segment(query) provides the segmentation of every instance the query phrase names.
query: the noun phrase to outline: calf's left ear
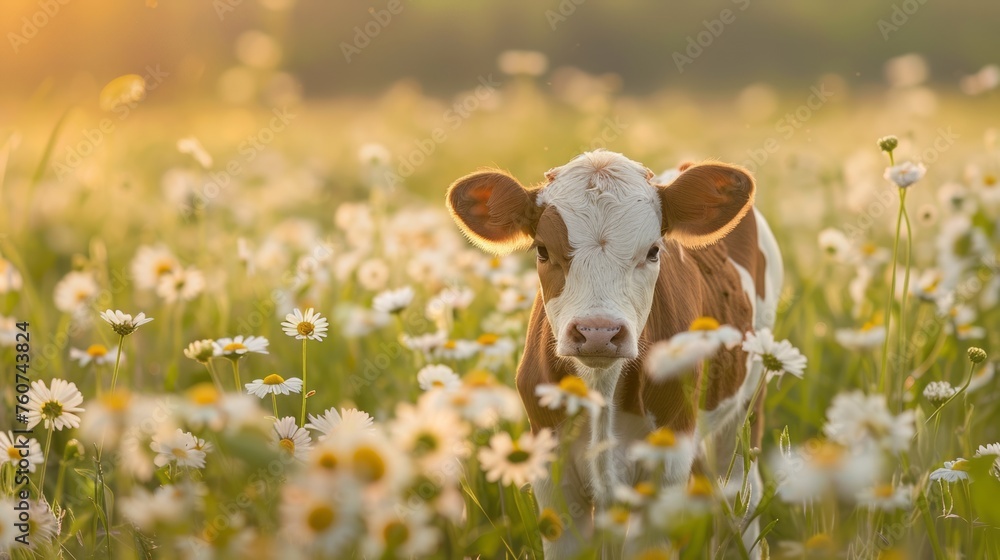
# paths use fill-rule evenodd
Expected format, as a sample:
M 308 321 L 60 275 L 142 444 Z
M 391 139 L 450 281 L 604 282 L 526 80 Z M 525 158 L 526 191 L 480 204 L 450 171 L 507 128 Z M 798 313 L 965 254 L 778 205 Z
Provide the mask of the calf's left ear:
M 712 244 L 720 240 L 733 229 L 753 206 L 755 191 L 755 182 L 749 172 L 741 167 L 719 163 L 706 163 L 687 167 L 671 184 L 657 186 L 660 198 L 662 211 L 661 233 L 679 242 L 686 247 L 695 248 Z
M 472 242 L 484 250 L 496 254 L 506 254 L 516 250 L 527 248 L 532 242 L 540 212 L 535 203 L 536 191 L 525 189 L 517 179 L 500 170 L 487 170 L 470 174 L 455 181 L 448 190 L 446 204 L 457 224 Z

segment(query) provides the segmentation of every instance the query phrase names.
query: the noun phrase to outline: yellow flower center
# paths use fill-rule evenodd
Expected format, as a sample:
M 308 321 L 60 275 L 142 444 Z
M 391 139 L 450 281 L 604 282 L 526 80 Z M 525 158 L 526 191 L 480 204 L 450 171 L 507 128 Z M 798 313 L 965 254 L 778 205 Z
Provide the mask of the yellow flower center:
M 715 319 L 711 317 L 706 317 L 699 317 L 692 322 L 689 328 L 690 331 L 711 331 L 716 330 L 720 327 L 720 323 Z
M 862 333 L 863 332 L 867 332 L 873 329 L 879 325 L 879 323 L 874 320 L 866 322 L 861 328 Z
M 217 403 L 221 396 L 218 390 L 211 383 L 201 383 L 191 388 L 188 392 L 188 398 L 197 405 L 211 405 Z
M 376 482 L 382 479 L 386 472 L 386 465 L 384 460 L 378 451 L 368 446 L 361 446 L 354 451 L 353 458 L 353 469 L 355 476 L 366 482 Z
M 315 328 L 313 324 L 309 322 L 303 321 L 298 324 L 296 329 L 299 335 L 307 337 L 313 333 Z
M 234 353 L 240 350 L 245 350 L 248 348 L 241 343 L 233 342 L 228 344 L 223 347 L 223 351 L 226 353 Z
M 495 385 L 496 381 L 492 374 L 483 370 L 475 370 L 465 375 L 463 379 L 466 385 L 472 387 L 487 387 Z
M 676 443 L 676 437 L 673 431 L 666 427 L 662 427 L 652 432 L 646 437 L 646 441 L 653 446 L 666 448 L 667 447 L 673 447 Z
M 894 494 L 894 487 L 890 484 L 883 484 L 876 486 L 873 490 L 873 494 L 875 497 L 884 499 L 892 497 Z
M 103 345 L 99 344 L 95 344 L 87 347 L 87 354 L 93 358 L 99 358 L 104 356 L 108 353 L 108 349 Z
M 559 382 L 559 388 L 563 391 L 582 398 L 586 398 L 588 395 L 588 390 L 586 384 L 580 377 L 573 375 L 565 375 Z
M 988 174 L 983 177 L 983 182 L 985 186 L 991 187 L 997 184 L 998 180 L 996 176 L 992 174 Z
M 155 273 L 158 277 L 168 273 L 172 271 L 174 267 L 172 262 L 167 260 L 161 260 L 156 263 L 155 269 Z
M 877 245 L 871 242 L 865 242 L 861 247 L 861 251 L 864 255 L 869 256 L 874 255 L 877 249 Z
M 498 257 L 493 257 L 490 262 L 490 268 L 495 269 L 496 269 L 500 268 L 501 264 L 501 259 Z
M 629 520 L 629 511 L 625 508 L 621 506 L 613 506 L 608 513 L 610 518 L 614 523 L 618 525 L 622 525 L 626 524 Z
M 711 497 L 713 492 L 712 485 L 708 478 L 702 475 L 693 475 L 690 480 L 687 489 L 688 496 L 699 497 Z
M 656 487 L 651 483 L 647 481 L 642 481 L 635 485 L 634 490 L 640 495 L 646 497 L 651 497 L 655 495 L 656 491 Z
M 407 542 L 410 536 L 410 532 L 408 527 L 405 524 L 398 521 L 392 521 L 385 526 L 383 530 L 383 537 L 389 548 L 395 548 Z
M 485 346 L 489 346 L 495 344 L 499 340 L 499 336 L 495 334 L 491 333 L 484 333 L 477 338 L 477 342 L 481 345 Z
M 101 399 L 101 401 L 106 408 L 114 412 L 121 412 L 127 409 L 130 399 L 129 394 L 124 391 L 117 391 L 104 395 Z
M 431 382 L 431 387 L 441 388 L 445 386 L 444 382 L 440 380 L 435 380 Z
M 338 464 L 338 460 L 336 456 L 333 452 L 328 451 L 324 451 L 317 459 L 317 463 L 320 467 L 329 470 L 335 470 Z
M 657 549 L 649 549 L 644 551 L 643 551 L 633 558 L 637 560 L 670 560 L 670 555 L 668 551 Z
M 186 449 L 177 447 L 179 448 L 173 448 L 172 452 L 173 456 L 179 459 L 188 459 L 188 454 Z
M 544 538 L 550 541 L 554 541 L 560 538 L 563 532 L 563 525 L 557 513 L 552 508 L 544 508 L 540 514 L 538 520 L 539 531 Z
M 285 382 L 285 381 L 280 375 L 276 374 L 270 374 L 263 379 L 263 383 L 267 385 L 279 385 Z
M 457 344 L 455 340 L 449 339 L 444 342 L 442 346 L 446 349 L 452 350 L 456 348 Z
M 812 451 L 811 459 L 814 464 L 822 468 L 832 468 L 841 464 L 843 455 L 842 448 L 834 444 L 823 442 L 819 442 Z
M 295 444 L 293 440 L 289 438 L 282 438 L 278 443 L 281 449 L 289 454 L 294 454 L 295 450 Z
M 312 508 L 307 517 L 307 523 L 310 529 L 316 533 L 320 533 L 324 531 L 335 523 L 337 518 L 337 514 L 332 508 L 325 504 L 319 505 Z
M 805 547 L 807 550 L 828 549 L 832 547 L 833 541 L 829 534 L 824 533 L 817 533 L 805 541 Z
M 8 457 L 12 461 L 19 461 L 21 457 L 18 449 L 10 445 L 7 450 Z
M 955 471 L 968 472 L 969 468 L 969 462 L 963 459 L 954 462 L 951 467 L 951 470 Z

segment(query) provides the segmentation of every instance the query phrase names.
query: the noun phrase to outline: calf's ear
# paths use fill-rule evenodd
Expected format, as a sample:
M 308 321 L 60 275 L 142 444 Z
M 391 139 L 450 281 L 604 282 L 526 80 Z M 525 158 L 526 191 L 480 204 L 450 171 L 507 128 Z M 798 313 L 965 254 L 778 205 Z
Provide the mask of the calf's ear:
M 515 178 L 500 170 L 487 170 L 473 173 L 458 179 L 449 187 L 446 198 L 446 204 L 455 221 L 466 236 L 475 244 L 487 252 L 498 254 L 506 254 L 516 250 L 526 249 L 532 242 L 540 212 L 535 203 L 536 191 L 528 191 Z
M 658 186 L 662 211 L 661 232 L 676 240 L 686 247 L 695 248 L 712 244 L 720 240 L 733 229 L 753 206 L 755 191 L 755 182 L 749 172 L 742 167 L 719 163 L 704 163 L 688 166 L 670 185 Z

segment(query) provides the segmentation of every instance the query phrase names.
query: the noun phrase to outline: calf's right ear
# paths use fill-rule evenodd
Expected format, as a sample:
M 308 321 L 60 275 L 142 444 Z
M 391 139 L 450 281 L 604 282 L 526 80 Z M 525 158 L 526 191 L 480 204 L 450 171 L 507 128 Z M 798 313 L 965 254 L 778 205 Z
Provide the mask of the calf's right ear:
M 455 181 L 448 189 L 446 204 L 454 219 L 466 236 L 476 245 L 488 252 L 500 255 L 528 248 L 532 242 L 540 211 L 535 202 L 536 192 L 527 190 L 515 178 L 500 170 L 486 170 L 470 174 Z

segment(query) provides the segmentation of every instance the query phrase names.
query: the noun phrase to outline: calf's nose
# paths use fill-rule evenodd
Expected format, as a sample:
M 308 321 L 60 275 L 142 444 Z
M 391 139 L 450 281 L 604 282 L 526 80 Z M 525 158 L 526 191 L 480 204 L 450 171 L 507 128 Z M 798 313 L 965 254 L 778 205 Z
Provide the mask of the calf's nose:
M 620 346 L 628 337 L 627 328 L 625 324 L 620 321 L 600 317 L 575 320 L 568 330 L 577 356 L 615 356 L 619 354 Z

